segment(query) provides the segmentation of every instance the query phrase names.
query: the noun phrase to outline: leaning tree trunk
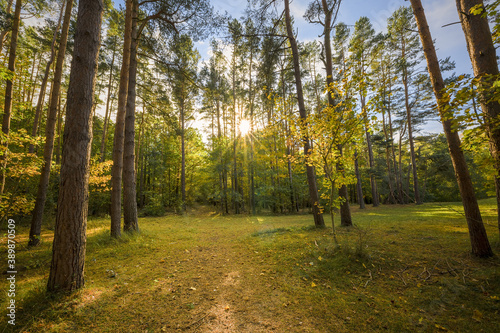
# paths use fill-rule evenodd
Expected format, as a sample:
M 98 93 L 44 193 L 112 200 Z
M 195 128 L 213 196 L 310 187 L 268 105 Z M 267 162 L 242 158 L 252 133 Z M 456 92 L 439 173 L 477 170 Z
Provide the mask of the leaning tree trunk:
M 111 236 L 116 238 L 121 236 L 121 193 L 124 149 L 125 120 L 129 77 L 130 54 L 132 27 L 132 0 L 126 0 L 125 26 L 124 31 L 124 41 L 123 50 L 118 99 L 118 105 L 115 126 L 113 150 L 113 160 L 111 184 L 112 188 L 111 193 L 111 206 L 110 210 L 111 222 Z
M 454 168 L 463 204 L 465 215 L 469 230 L 473 254 L 480 257 L 488 257 L 493 255 L 484 226 L 476 198 L 474 189 L 463 152 L 460 146 L 460 141 L 458 132 L 453 129 L 452 122 L 447 111 L 450 107 L 444 96 L 443 91 L 445 87 L 432 39 L 423 8 L 420 0 L 410 0 L 414 13 L 418 27 L 428 66 L 428 69 L 442 122 Z
M 45 134 L 46 139 L 44 149 L 44 163 L 42 168 L 35 206 L 32 217 L 28 246 L 35 246 L 39 244 L 44 209 L 46 201 L 47 193 L 50 177 L 52 158 L 54 147 L 55 129 L 57 121 L 57 116 L 60 99 L 61 78 L 62 78 L 69 28 L 70 25 L 73 0 L 67 0 L 66 9 L 64 15 L 63 25 L 56 65 L 48 113 Z
M 136 183 L 135 156 L 135 124 L 136 90 L 137 62 L 138 33 L 137 28 L 137 19 L 138 5 L 137 0 L 133 0 L 132 11 L 132 28 L 130 54 L 130 58 L 129 79 L 125 123 L 124 153 L 123 162 L 123 189 L 124 211 L 124 231 L 132 232 L 133 231 L 139 231 L 138 222 Z
M 10 127 L 12 107 L 13 85 L 13 78 L 11 78 L 6 80 L 6 87 L 4 99 L 4 110 L 2 126 L 2 132 L 6 137 L 0 141 L 3 146 L 4 152 L 0 156 L 0 196 L 3 194 L 5 185 L 5 171 L 7 162 L 8 144 L 8 135 L 10 131 Z M 11 35 L 11 42 L 9 50 L 8 70 L 13 73 L 15 73 L 15 64 L 17 45 L 17 41 L 19 33 L 20 20 L 20 16 L 22 4 L 22 0 L 17 0 L 16 2 Z
M 294 71 L 296 83 L 296 89 L 299 111 L 303 132 L 304 155 L 306 156 L 306 168 L 307 178 L 314 219 L 315 226 L 321 228 L 325 227 L 324 221 L 320 206 L 315 174 L 313 166 L 308 163 L 309 156 L 311 153 L 310 140 L 304 128 L 307 126 L 307 114 L 304 102 L 301 75 L 300 71 L 299 54 L 297 44 L 293 34 L 289 4 L 289 0 L 284 0 L 287 35 L 290 43 L 293 57 Z
M 86 231 L 88 207 L 88 190 L 90 159 L 92 136 L 92 112 L 94 97 L 95 80 L 98 62 L 102 16 L 104 6 L 101 0 L 80 0 L 76 28 L 74 48 L 68 92 L 67 114 L 64 133 L 64 140 L 62 162 L 60 174 L 60 186 L 53 244 L 52 259 L 47 289 L 52 292 L 61 291 L 73 291 L 84 286 L 84 269 L 86 242 Z
M 483 113 L 490 146 L 490 151 L 495 163 L 496 173 L 495 182 L 497 202 L 498 226 L 500 233 L 500 126 L 498 126 L 500 118 L 500 104 L 497 100 L 492 100 L 493 95 L 496 90 L 492 87 L 498 78 L 499 71 L 498 67 L 496 51 L 492 39 L 487 17 L 481 15 L 474 15 L 470 13 L 470 9 L 477 5 L 484 5 L 482 0 L 456 0 L 457 8 L 467 43 L 468 52 L 471 60 L 475 77 L 479 80 L 479 100 Z M 488 78 L 488 75 L 493 76 Z

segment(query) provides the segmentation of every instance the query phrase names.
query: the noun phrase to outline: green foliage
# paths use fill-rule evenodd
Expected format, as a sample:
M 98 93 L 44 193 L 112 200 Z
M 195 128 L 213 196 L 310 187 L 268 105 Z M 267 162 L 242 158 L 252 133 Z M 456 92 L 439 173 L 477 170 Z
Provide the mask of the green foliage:
M 18 217 L 24 217 L 28 215 L 34 207 L 37 184 L 41 163 L 41 159 L 27 152 L 25 148 L 31 144 L 37 145 L 41 143 L 41 139 L 35 139 L 28 135 L 26 130 L 22 129 L 17 131 L 11 131 L 8 136 L 0 132 L 0 142 L 3 142 L 0 146 L 0 153 L 7 164 L 0 171 L 5 174 L 6 180 L 5 189 L 1 197 L 0 206 L 0 215 L 1 219 L 13 216 Z

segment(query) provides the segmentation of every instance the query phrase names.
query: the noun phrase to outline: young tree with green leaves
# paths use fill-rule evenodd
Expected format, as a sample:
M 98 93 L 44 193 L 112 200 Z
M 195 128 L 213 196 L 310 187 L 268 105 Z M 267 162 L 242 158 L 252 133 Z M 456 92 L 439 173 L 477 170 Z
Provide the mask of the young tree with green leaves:
M 313 23 L 318 23 L 323 26 L 324 46 L 324 61 L 326 72 L 326 87 L 328 98 L 328 108 L 333 109 L 335 105 L 334 98 L 333 84 L 334 80 L 333 67 L 333 60 L 331 34 L 340 5 L 340 0 L 320 0 L 316 0 L 310 4 L 305 15 L 308 20 Z M 348 197 L 348 193 L 346 184 L 341 184 L 339 188 L 341 224 L 343 226 L 352 226 L 352 221 Z M 336 164 L 337 172 L 345 173 L 344 168 L 344 162 L 340 158 Z M 341 157 L 343 153 L 343 147 L 340 142 L 336 148 Z M 342 116 L 337 120 L 342 122 Z

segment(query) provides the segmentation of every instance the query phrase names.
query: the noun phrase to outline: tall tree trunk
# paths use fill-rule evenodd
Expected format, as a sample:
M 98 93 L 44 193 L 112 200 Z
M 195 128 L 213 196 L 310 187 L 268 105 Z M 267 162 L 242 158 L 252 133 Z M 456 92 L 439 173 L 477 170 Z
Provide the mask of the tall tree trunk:
M 479 80 L 479 101 L 481 105 L 490 147 L 490 151 L 495 163 L 496 173 L 495 182 L 497 202 L 498 228 L 500 233 L 500 127 L 498 123 L 500 119 L 500 102 L 491 99 L 495 89 L 492 87 L 496 81 L 499 71 L 497 60 L 496 50 L 493 43 L 487 17 L 481 14 L 475 15 L 470 13 L 471 8 L 477 5 L 485 6 L 482 0 L 456 0 L 457 8 L 461 23 L 466 39 L 468 52 L 471 60 L 475 77 Z
M 463 152 L 460 145 L 460 141 L 458 132 L 452 128 L 452 121 L 446 111 L 450 107 L 444 96 L 443 91 L 445 87 L 431 35 L 422 5 L 420 0 L 410 0 L 414 13 L 418 27 L 428 66 L 428 69 L 442 122 L 454 168 L 457 181 L 462 199 L 466 220 L 468 225 L 473 254 L 480 257 L 488 257 L 493 255 L 484 226 L 476 198 L 474 189 Z
M 28 246 L 37 246 L 40 242 L 40 236 L 44 210 L 49 182 L 54 147 L 55 129 L 57 121 L 57 115 L 60 104 L 60 99 L 61 81 L 63 72 L 67 41 L 72 12 L 73 0 L 68 0 L 66 6 L 58 54 L 57 57 L 52 90 L 47 117 L 47 122 L 45 132 L 46 139 L 44 149 L 44 163 L 42 167 L 35 206 L 32 216 Z
M 285 14 L 287 34 L 291 47 L 293 58 L 294 70 L 300 118 L 302 121 L 304 152 L 307 161 L 311 152 L 309 138 L 305 130 L 307 119 L 307 113 L 304 102 L 301 76 L 300 69 L 299 56 L 297 44 L 292 30 L 290 10 L 289 5 L 289 0 L 284 0 L 285 8 Z M 325 225 L 319 201 L 318 188 L 317 190 L 316 178 L 313 166 L 306 162 L 306 169 L 310 198 L 312 207 L 315 226 L 324 229 Z
M 235 52 L 233 52 L 232 69 L 233 70 L 232 77 L 232 84 L 233 106 L 233 194 L 234 206 L 235 214 L 239 214 L 240 210 L 239 199 L 237 198 L 238 188 L 238 179 L 237 156 L 237 141 L 238 137 L 237 135 L 236 112 L 236 57 Z
M 383 129 L 385 141 L 386 159 L 387 171 L 388 175 L 389 195 L 388 201 L 392 204 L 396 203 L 396 199 L 394 195 L 393 180 L 391 165 L 390 158 L 390 148 L 388 144 L 389 140 L 387 128 L 385 118 L 385 111 L 382 111 L 383 125 Z
M 31 71 L 30 78 L 28 82 L 28 90 L 27 94 L 26 101 L 29 102 L 29 107 L 31 107 L 32 106 L 31 101 L 31 93 L 33 90 L 32 84 L 35 71 L 35 66 L 37 63 L 37 55 L 35 52 L 32 57 L 33 59 L 33 61 Z
M 397 201 L 401 204 L 403 203 L 403 199 L 402 192 L 399 179 L 400 172 L 398 172 L 397 162 L 396 158 L 395 149 L 393 129 L 391 111 L 389 107 L 388 112 L 389 137 L 389 141 L 391 146 L 391 154 L 393 167 L 395 176 L 394 178 L 396 187 L 397 197 Z M 391 105 L 391 100 L 390 102 L 391 94 L 391 87 L 390 85 L 389 94 L 389 105 Z M 389 81 L 390 83 L 390 78 Z
M 415 204 L 419 205 L 423 203 L 422 202 L 420 197 L 418 180 L 416 159 L 415 152 L 412 124 L 411 109 L 409 103 L 409 92 L 407 72 L 404 70 L 403 78 L 405 97 L 405 103 L 407 118 L 408 134 L 410 146 L 410 153 L 412 169 L 413 177 L 413 184 L 414 192 Z
M 6 87 L 4 99 L 4 111 L 2 125 L 2 131 L 6 138 L 0 142 L 4 147 L 4 153 L 0 155 L 0 196 L 4 193 L 5 181 L 5 171 L 7 162 L 8 146 L 8 137 L 10 130 L 11 115 L 12 109 L 13 85 L 13 78 L 6 80 Z M 15 65 L 17 45 L 17 41 L 19 33 L 20 20 L 20 16 L 22 4 L 22 0 L 16 0 L 15 10 L 12 27 L 11 40 L 9 51 L 8 70 L 13 73 L 15 73 Z
M 138 4 L 137 0 L 132 0 L 132 28 L 130 53 L 129 79 L 126 112 L 124 145 L 123 168 L 123 190 L 124 212 L 124 231 L 128 232 L 139 231 L 137 205 L 136 180 L 135 157 L 135 123 L 136 91 L 137 61 L 138 36 L 137 25 Z
M 115 57 L 116 52 L 113 48 L 112 59 L 110 69 L 110 74 L 109 74 L 107 94 L 106 105 L 105 115 L 103 127 L 103 131 L 100 152 L 100 159 L 101 163 L 105 161 L 105 149 L 107 138 L 107 128 L 109 124 L 110 110 L 111 94 L 113 79 L 113 73 Z
M 183 213 L 186 212 L 186 170 L 185 147 L 185 106 L 183 100 L 180 107 L 181 139 L 181 173 L 180 177 L 181 187 L 181 208 Z
M 60 159 L 62 143 L 62 134 L 61 136 L 62 128 L 62 119 L 66 109 L 67 104 L 67 100 L 63 108 L 61 108 L 61 98 L 60 98 L 58 107 L 57 124 L 56 140 L 55 155 L 55 162 L 56 164 L 60 164 Z
M 111 184 L 112 188 L 111 193 L 111 207 L 110 211 L 111 221 L 111 236 L 116 238 L 121 236 L 121 193 L 124 149 L 125 120 L 129 78 L 131 36 L 132 34 L 132 0 L 126 0 L 126 5 L 125 22 L 123 50 L 118 99 L 118 105 L 115 126 L 113 150 L 113 162 Z
M 362 190 L 362 184 L 358 160 L 358 153 L 357 148 L 355 148 L 354 157 L 355 169 L 355 173 L 357 181 L 356 186 L 356 190 L 360 207 L 360 209 L 365 209 L 365 205 L 364 198 Z
M 42 109 L 45 101 L 45 97 L 46 89 L 51 69 L 52 64 L 54 60 L 56 52 L 55 48 L 57 37 L 60 27 L 63 15 L 65 13 L 64 4 L 61 7 L 60 16 L 59 14 L 58 22 L 54 31 L 52 40 L 51 45 L 51 49 L 49 58 L 47 62 L 39 93 L 31 135 L 33 137 L 37 136 L 39 125 L 39 123 L 41 120 Z M 29 153 L 34 153 L 34 145 L 30 143 L 29 149 Z
M 332 17 L 337 5 L 335 1 L 330 9 L 326 0 L 322 0 L 323 11 L 325 16 L 324 29 L 324 41 L 326 73 L 326 80 L 328 93 L 328 103 L 331 108 L 333 108 L 335 103 L 331 92 L 328 88 L 333 85 L 333 69 L 331 43 L 331 29 L 333 17 Z M 339 190 L 339 196 L 341 200 L 340 208 L 341 226 L 352 226 L 352 221 L 348 197 L 347 185 L 342 184 Z M 336 170 L 340 173 L 345 174 L 343 163 L 340 161 L 336 163 Z M 337 147 L 342 161 L 343 155 L 343 148 L 340 143 Z
M 92 136 L 92 119 L 91 115 L 93 104 L 96 72 L 98 63 L 98 55 L 100 44 L 100 36 L 103 8 L 103 3 L 99 0 L 80 0 L 76 28 L 74 50 L 68 92 L 68 106 L 64 137 L 63 155 L 60 175 L 61 179 L 58 200 L 58 209 L 55 226 L 52 260 L 47 288 L 51 292 L 62 291 L 73 291 L 84 286 L 84 269 L 86 242 L 86 231 L 88 207 L 88 190 L 90 157 Z
M 360 101 L 361 99 L 361 107 L 364 119 L 365 133 L 367 145 L 368 153 L 368 159 L 370 171 L 370 180 L 372 196 L 373 203 L 373 207 L 379 206 L 379 198 L 375 176 L 374 171 L 375 166 L 374 159 L 373 149 L 371 139 L 371 135 L 369 131 L 368 121 L 368 117 L 366 111 L 365 101 L 365 97 L 361 95 Z
M 42 67 L 41 60 L 42 56 L 42 52 L 41 51 L 38 55 L 38 60 L 36 68 L 36 72 L 34 76 L 33 75 L 33 73 L 32 73 L 30 81 L 33 87 L 32 87 L 29 100 L 29 106 L 30 108 L 33 107 L 33 102 L 35 93 L 37 86 L 37 80 L 40 69 L 41 65 Z
M 403 179 L 402 158 L 402 145 L 403 133 L 401 130 L 399 134 L 398 151 L 398 167 L 399 183 L 400 195 L 402 199 L 401 203 L 406 205 L 407 201 L 407 195 L 404 195 L 403 183 Z M 405 130 L 406 132 L 406 127 Z
M 253 47 L 250 50 L 250 57 L 249 80 L 249 88 L 250 110 L 250 164 L 250 207 L 252 215 L 256 215 L 255 200 L 255 195 L 254 172 L 254 138 L 253 134 L 254 130 L 254 109 L 252 79 L 253 52 Z M 293 190 L 292 193 L 293 196 Z

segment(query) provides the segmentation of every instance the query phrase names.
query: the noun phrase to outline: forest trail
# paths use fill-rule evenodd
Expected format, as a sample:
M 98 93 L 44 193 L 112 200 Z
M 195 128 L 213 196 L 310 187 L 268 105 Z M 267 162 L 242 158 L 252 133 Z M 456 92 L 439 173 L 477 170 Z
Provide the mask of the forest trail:
M 290 323 L 295 321 L 297 326 L 302 325 L 304 320 L 285 313 L 286 307 L 282 300 L 286 299 L 276 278 L 272 260 L 262 254 L 244 239 L 250 237 L 251 231 L 262 229 L 258 224 L 259 218 L 244 216 L 236 218 L 242 222 L 230 228 L 216 224 L 221 217 L 198 212 L 189 223 L 190 227 L 198 229 L 199 233 L 194 248 L 172 255 L 174 270 L 178 271 L 182 263 L 182 272 L 176 273 L 175 280 L 170 282 L 173 287 L 177 281 L 184 286 L 175 291 L 178 304 L 191 304 L 195 308 L 189 315 L 189 323 L 185 326 L 186 318 L 180 313 L 179 319 L 182 323 L 163 328 L 178 329 L 194 332 L 280 332 L 294 330 Z M 301 327 L 300 332 L 315 332 L 314 327 Z M 197 272 L 197 276 L 193 277 L 193 272 Z

